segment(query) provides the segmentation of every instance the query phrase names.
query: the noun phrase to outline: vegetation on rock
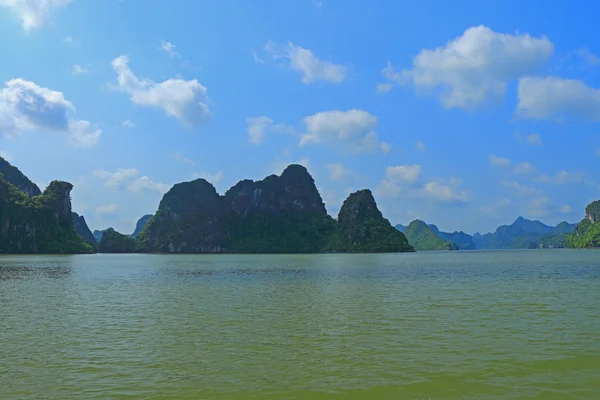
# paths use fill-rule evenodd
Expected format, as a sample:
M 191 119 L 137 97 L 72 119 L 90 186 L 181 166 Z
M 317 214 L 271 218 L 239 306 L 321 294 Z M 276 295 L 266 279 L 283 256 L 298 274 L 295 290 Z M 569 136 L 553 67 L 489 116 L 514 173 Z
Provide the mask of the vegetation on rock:
M 93 235 L 87 224 L 83 215 L 81 216 L 74 212 L 72 212 L 72 217 L 75 227 L 76 232 L 81 238 L 81 239 L 92 247 L 92 249 L 96 250 L 98 244 Z
M 568 237 L 566 241 L 566 246 L 572 248 L 600 248 L 600 225 L 599 221 L 600 217 L 600 201 L 594 201 L 587 206 L 585 210 L 586 213 L 584 219 L 577 225 L 572 233 Z
M 42 193 L 38 186 L 34 183 L 22 173 L 19 169 L 12 165 L 7 161 L 4 158 L 0 157 L 0 175 L 2 175 L 6 181 L 10 183 L 25 194 L 30 197 L 37 196 L 41 195 Z
M 148 214 L 143 216 L 137 221 L 136 226 L 133 232 L 130 236 L 135 239 L 141 232 L 147 223 L 153 215 L 152 214 Z
M 405 234 L 408 241 L 417 251 L 438 250 L 458 250 L 458 247 L 455 243 L 446 241 L 438 236 L 436 234 L 425 222 L 418 220 L 413 220 L 408 226 Z
M 116 231 L 112 228 L 107 228 L 103 233 L 102 238 L 98 246 L 98 252 L 103 253 L 131 253 L 135 252 L 136 245 L 135 240 L 128 235 L 122 234 Z

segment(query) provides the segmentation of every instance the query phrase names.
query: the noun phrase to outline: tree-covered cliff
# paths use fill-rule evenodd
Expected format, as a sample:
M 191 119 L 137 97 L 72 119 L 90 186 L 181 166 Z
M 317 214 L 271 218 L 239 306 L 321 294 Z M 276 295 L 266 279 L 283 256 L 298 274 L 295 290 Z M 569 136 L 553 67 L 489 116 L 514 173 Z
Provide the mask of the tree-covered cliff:
M 86 243 L 77 235 L 72 217 L 70 195 L 72 188 L 70 183 L 58 181 L 51 182 L 47 189 L 40 195 L 29 197 L 15 186 L 7 181 L 4 177 L 0 177 L 0 253 L 87 253 L 92 251 L 91 246 Z
M 390 222 L 384 218 L 377 206 L 370 189 L 353 192 L 343 203 L 338 215 L 337 225 L 331 239 L 329 250 L 337 252 L 401 252 L 414 251 L 413 247 L 409 244 L 404 234 L 392 226 Z
M 112 228 L 109 228 L 105 230 L 104 229 L 102 237 L 98 245 L 98 253 L 131 253 L 135 252 L 136 248 L 135 240 L 128 235 L 122 234 L 116 231 Z
M 600 200 L 591 203 L 586 207 L 584 219 L 577 225 L 572 233 L 568 237 L 566 241 L 566 246 L 572 248 L 600 248 Z
M 87 224 L 83 215 L 81 216 L 74 212 L 72 212 L 72 216 L 75 227 L 77 233 L 83 240 L 85 242 L 90 245 L 92 249 L 96 250 L 98 244 L 93 234 L 89 228 Z
M 0 175 L 2 175 L 6 181 L 10 183 L 25 194 L 30 197 L 41 195 L 42 193 L 38 186 L 34 183 L 28 178 L 16 167 L 12 165 L 7 161 L 4 158 L 0 157 Z
M 130 236 L 135 239 L 141 232 L 145 226 L 147 222 L 151 219 L 153 215 L 152 214 L 148 214 L 143 216 L 137 221 L 136 226 L 133 232 Z
M 212 185 L 203 179 L 176 184 L 164 196 L 155 215 L 149 220 L 137 238 L 137 246 L 140 251 L 155 252 L 222 252 L 245 253 L 307 253 L 329 251 L 405 251 L 411 249 L 397 233 L 381 215 L 369 214 L 367 219 L 360 212 L 360 218 L 345 218 L 347 207 L 340 210 L 340 223 L 336 221 L 327 214 L 325 206 L 313 180 L 305 167 L 298 165 L 289 165 L 280 176 L 272 175 L 260 181 L 242 180 L 220 196 Z M 373 201 L 368 207 L 376 206 Z M 363 234 L 355 236 L 362 229 Z M 393 236 L 387 237 L 384 232 Z
M 413 220 L 408 226 L 405 233 L 409 243 L 418 251 L 439 250 L 458 250 L 458 247 L 455 243 L 446 241 L 438 236 L 434 232 L 425 222 L 418 220 Z

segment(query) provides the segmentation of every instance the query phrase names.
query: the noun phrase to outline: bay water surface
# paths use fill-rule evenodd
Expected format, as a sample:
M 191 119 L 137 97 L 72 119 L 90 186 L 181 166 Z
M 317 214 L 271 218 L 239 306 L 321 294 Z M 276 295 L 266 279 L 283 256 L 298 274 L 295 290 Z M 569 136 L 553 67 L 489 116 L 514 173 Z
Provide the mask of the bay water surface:
M 428 252 L 405 254 L 348 255 L 136 255 L 0 256 L 0 399 L 441 399 L 600 399 L 600 251 L 526 250 L 520 251 Z

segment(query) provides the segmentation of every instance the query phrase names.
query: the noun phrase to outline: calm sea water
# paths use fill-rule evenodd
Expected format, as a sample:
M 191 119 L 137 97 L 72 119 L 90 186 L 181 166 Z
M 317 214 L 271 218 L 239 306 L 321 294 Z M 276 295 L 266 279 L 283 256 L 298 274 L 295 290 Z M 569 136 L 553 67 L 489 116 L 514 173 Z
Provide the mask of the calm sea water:
M 600 399 L 600 251 L 541 250 L 537 251 L 459 252 L 376 255 L 299 255 L 295 256 L 163 255 L 8 256 L 0 257 L 0 399 L 440 399 Z

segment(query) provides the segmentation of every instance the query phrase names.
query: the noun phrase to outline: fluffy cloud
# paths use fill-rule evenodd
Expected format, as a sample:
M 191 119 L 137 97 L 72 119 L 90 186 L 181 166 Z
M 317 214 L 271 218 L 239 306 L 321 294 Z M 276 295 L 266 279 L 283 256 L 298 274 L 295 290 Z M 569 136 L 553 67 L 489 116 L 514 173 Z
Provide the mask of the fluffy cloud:
M 329 178 L 331 180 L 338 181 L 342 181 L 347 179 L 351 175 L 352 171 L 344 167 L 343 163 L 338 163 L 334 164 L 328 164 L 324 166 L 330 171 Z
M 102 131 L 98 129 L 92 129 L 90 122 L 83 120 L 70 120 L 68 114 L 75 111 L 73 104 L 65 98 L 63 93 L 38 86 L 36 83 L 17 78 L 6 82 L 6 87 L 0 90 L 0 130 L 8 137 L 17 136 L 25 132 L 38 130 L 55 132 L 67 134 L 75 145 L 81 147 L 91 147 L 97 143 L 101 135 Z
M 388 81 L 403 85 L 411 82 L 416 88 L 430 91 L 436 90 L 444 107 L 469 109 L 479 106 L 489 97 L 499 97 L 504 95 L 507 82 L 513 81 L 537 71 L 548 61 L 553 52 L 553 44 L 544 36 L 538 38 L 525 34 L 510 35 L 496 32 L 485 26 L 470 27 L 460 36 L 435 49 L 422 49 L 413 60 L 413 69 L 396 72 L 391 64 L 382 70 L 382 74 Z
M 392 145 L 389 143 L 385 142 L 381 142 L 380 147 L 383 153 L 387 153 L 391 152 L 392 148 Z
M 273 120 L 265 116 L 261 116 L 259 117 L 254 117 L 246 119 L 247 126 L 247 130 L 249 134 L 249 142 L 255 144 L 259 144 L 263 141 L 266 134 L 266 130 L 273 124 Z
M 137 169 L 133 168 L 128 169 L 118 168 L 116 172 L 112 173 L 108 171 L 104 170 L 98 170 L 94 171 L 94 175 L 104 180 L 105 182 L 105 186 L 115 188 L 122 187 L 126 181 L 128 181 L 138 176 L 139 172 Z
M 380 83 L 376 85 L 376 93 L 379 94 L 383 94 L 388 92 L 392 89 L 394 85 L 391 83 Z
M 456 202 L 465 203 L 470 200 L 466 191 L 460 190 L 461 180 L 454 178 L 447 184 L 434 181 L 426 183 L 424 189 L 426 196 L 438 201 L 445 202 Z
M 375 190 L 375 196 L 386 197 L 394 197 L 398 195 L 401 190 L 398 185 L 394 183 L 387 180 L 382 180 Z
M 164 51 L 170 55 L 172 57 L 180 58 L 180 54 L 176 51 L 174 49 L 176 46 L 170 42 L 161 39 L 161 43 L 159 49 Z
M 291 69 L 299 72 L 303 75 L 302 82 L 306 84 L 322 81 L 332 83 L 340 83 L 345 79 L 347 72 L 346 67 L 327 61 L 320 60 L 311 50 L 297 46 L 290 42 L 285 46 L 278 45 L 270 40 L 265 46 L 266 51 L 272 55 L 273 60 L 278 61 L 283 61 L 285 65 Z M 255 59 L 259 58 L 256 55 Z
M 575 51 L 575 53 L 583 59 L 587 64 L 592 66 L 596 66 L 600 65 L 600 57 L 599 57 L 592 53 L 590 51 L 588 48 L 581 48 Z
M 536 171 L 535 166 L 527 162 L 521 162 L 523 163 L 516 164 L 513 169 L 514 172 L 520 174 L 530 174 Z
M 600 90 L 588 86 L 581 81 L 552 76 L 547 78 L 529 77 L 520 79 L 518 85 L 518 94 L 517 115 L 524 118 L 541 119 L 557 118 L 567 116 L 593 121 L 600 121 Z
M 507 167 L 511 165 L 511 161 L 507 158 L 499 157 L 495 155 L 491 154 L 489 158 L 490 165 L 494 166 L 503 167 Z
M 80 65 L 76 64 L 72 66 L 72 74 L 75 75 L 80 75 L 88 73 L 88 67 L 86 66 L 82 66 Z
M 72 0 L 0 0 L 0 7 L 5 7 L 17 14 L 22 21 L 23 27 L 26 30 L 38 28 L 46 24 L 52 9 L 65 6 Z
M 181 154 L 182 153 L 177 152 L 172 155 L 172 158 L 176 160 L 191 166 L 195 166 L 195 162 L 191 159 L 188 158 Z
M 560 213 L 563 214 L 570 214 L 572 211 L 572 207 L 569 205 L 564 205 L 560 207 Z
M 386 168 L 386 177 L 389 182 L 398 183 L 413 183 L 417 181 L 420 177 L 421 171 L 421 166 L 417 164 L 412 165 L 390 166 Z
M 132 121 L 128 120 L 124 120 L 122 123 L 122 126 L 129 128 L 131 128 L 135 127 L 135 125 Z
M 168 192 L 169 186 L 162 183 L 153 182 L 148 176 L 143 176 L 133 181 L 129 186 L 128 184 L 128 190 L 134 192 L 146 191 L 157 192 L 161 194 Z
M 561 170 L 552 176 L 546 174 L 542 174 L 537 178 L 538 182 L 547 183 L 560 184 L 558 185 L 573 183 L 580 183 L 588 181 L 591 181 L 591 179 L 586 172 L 569 172 L 565 170 Z
M 325 112 L 321 112 L 303 119 L 307 132 L 301 135 L 300 146 L 313 143 L 326 143 L 343 148 L 352 152 L 373 151 L 378 147 L 378 137 L 374 130 L 377 125 L 377 117 L 363 110 L 353 109 L 344 112 L 335 110 Z
M 515 131 L 515 136 L 518 141 L 531 145 L 542 145 L 542 140 L 541 135 L 533 133 L 535 134 L 524 135 L 518 130 Z
M 99 214 L 115 214 L 117 209 L 117 205 L 115 204 L 108 204 L 110 205 L 101 206 L 96 208 L 96 213 Z
M 508 182 L 503 182 L 503 186 L 513 191 L 517 196 L 522 197 L 529 197 L 541 194 L 541 191 L 538 189 L 526 186 L 519 183 L 515 181 L 506 181 Z
M 207 89 L 196 80 L 185 80 L 177 78 L 172 78 L 159 83 L 146 78 L 138 78 L 128 66 L 129 60 L 127 56 L 122 55 L 112 60 L 112 66 L 117 75 L 117 88 L 130 95 L 130 99 L 133 103 L 143 106 L 162 109 L 167 116 L 174 117 L 187 127 L 194 128 L 202 121 L 208 119 L 211 115 L 208 105 Z
M 206 180 L 214 185 L 221 181 L 221 180 L 223 176 L 223 172 L 222 171 L 218 171 L 217 173 L 212 174 L 205 171 L 203 171 L 199 174 L 195 173 L 193 175 L 194 178 L 201 178 Z

